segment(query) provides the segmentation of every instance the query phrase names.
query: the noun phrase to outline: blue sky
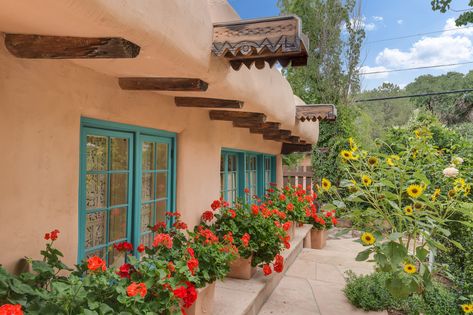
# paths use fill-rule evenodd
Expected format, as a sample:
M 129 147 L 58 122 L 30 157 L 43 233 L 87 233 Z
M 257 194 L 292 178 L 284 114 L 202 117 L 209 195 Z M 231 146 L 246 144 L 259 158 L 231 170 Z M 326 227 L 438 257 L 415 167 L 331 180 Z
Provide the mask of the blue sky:
M 444 14 L 431 11 L 430 0 L 363 0 L 362 5 L 363 22 L 367 34 L 362 54 L 362 72 L 369 72 L 435 65 L 468 62 L 473 60 L 473 26 L 465 29 L 456 29 L 453 20 L 461 13 L 450 11 Z M 392 82 L 402 87 L 411 82 L 418 76 L 424 74 L 440 75 L 450 71 L 457 71 L 465 73 L 473 69 L 473 64 L 450 67 L 367 75 L 362 76 L 362 89 L 373 89 L 385 82 Z M 277 0 L 228 0 L 242 18 L 252 18 L 278 15 Z M 386 41 L 381 40 L 427 32 L 448 30 L 453 30 L 409 38 Z M 468 8 L 468 0 L 453 0 L 452 10 L 460 10 Z

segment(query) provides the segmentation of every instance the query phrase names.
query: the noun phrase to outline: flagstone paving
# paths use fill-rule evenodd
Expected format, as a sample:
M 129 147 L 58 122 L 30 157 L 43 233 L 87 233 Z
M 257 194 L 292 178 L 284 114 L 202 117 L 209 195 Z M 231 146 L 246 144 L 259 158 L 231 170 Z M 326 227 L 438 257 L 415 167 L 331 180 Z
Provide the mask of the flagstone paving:
M 288 270 L 279 284 L 262 308 L 258 315 L 318 315 L 387 315 L 387 312 L 365 312 L 352 306 L 347 299 L 342 291 L 345 285 L 345 272 L 350 269 L 357 274 L 368 274 L 373 272 L 373 264 L 366 262 L 356 262 L 355 257 L 362 247 L 360 244 L 353 242 L 353 238 L 342 237 L 338 239 L 329 239 L 325 248 L 321 250 L 309 249 L 303 249 L 293 264 Z

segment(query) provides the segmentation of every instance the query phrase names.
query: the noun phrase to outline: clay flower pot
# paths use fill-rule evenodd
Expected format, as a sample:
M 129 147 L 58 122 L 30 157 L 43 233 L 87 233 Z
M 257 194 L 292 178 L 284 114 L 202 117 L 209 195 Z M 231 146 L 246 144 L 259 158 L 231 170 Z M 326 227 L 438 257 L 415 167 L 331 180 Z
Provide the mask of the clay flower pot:
M 287 232 L 290 237 L 291 242 L 294 238 L 295 237 L 296 223 L 294 220 L 292 223 L 291 221 L 291 227 Z
M 206 314 L 209 315 L 213 314 L 214 299 L 215 293 L 215 282 L 214 282 L 202 288 L 197 289 L 197 298 L 193 305 L 188 309 L 186 309 L 186 314 L 191 315 L 202 315 Z
M 251 267 L 252 256 L 248 257 L 250 258 L 245 259 L 240 257 L 233 261 L 230 266 L 230 270 L 226 277 L 248 280 L 252 278 L 252 277 L 256 272 L 256 267 Z
M 328 234 L 328 230 L 324 230 L 312 229 L 311 232 L 311 248 L 314 249 L 321 249 L 325 247 Z

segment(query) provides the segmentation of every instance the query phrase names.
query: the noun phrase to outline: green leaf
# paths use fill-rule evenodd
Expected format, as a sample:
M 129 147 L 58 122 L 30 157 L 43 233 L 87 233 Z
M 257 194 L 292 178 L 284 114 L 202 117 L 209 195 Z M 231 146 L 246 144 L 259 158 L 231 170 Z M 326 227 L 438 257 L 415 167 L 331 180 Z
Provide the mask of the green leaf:
M 396 186 L 390 181 L 386 179 L 381 179 L 380 182 L 384 185 L 391 188 L 396 189 Z
M 324 204 L 321 209 L 325 211 L 327 211 L 336 210 L 338 208 L 335 205 L 331 204 Z
M 429 252 L 428 250 L 422 247 L 417 247 L 416 250 L 416 254 L 417 258 L 421 261 L 424 261 L 426 258 Z
M 370 248 L 358 253 L 355 259 L 357 261 L 364 261 L 368 259 L 370 254 L 371 254 L 372 250 L 371 248 Z
M 87 309 L 83 309 L 83 314 L 86 315 L 100 315 L 95 311 Z
M 335 234 L 336 239 L 337 238 L 341 236 L 345 235 L 351 231 L 351 229 L 343 229 L 339 231 Z
M 403 235 L 403 233 L 397 232 L 393 232 L 395 233 L 391 233 L 388 238 L 389 239 L 392 241 L 398 241 Z
M 340 209 L 343 209 L 347 208 L 346 204 L 342 201 L 338 200 L 333 200 L 333 204 Z
M 455 246 L 461 250 L 465 251 L 465 250 L 461 243 L 458 242 L 454 240 L 450 239 L 448 240 Z
M 394 202 L 390 200 L 388 200 L 388 203 L 396 210 L 400 211 L 400 209 L 397 203 Z

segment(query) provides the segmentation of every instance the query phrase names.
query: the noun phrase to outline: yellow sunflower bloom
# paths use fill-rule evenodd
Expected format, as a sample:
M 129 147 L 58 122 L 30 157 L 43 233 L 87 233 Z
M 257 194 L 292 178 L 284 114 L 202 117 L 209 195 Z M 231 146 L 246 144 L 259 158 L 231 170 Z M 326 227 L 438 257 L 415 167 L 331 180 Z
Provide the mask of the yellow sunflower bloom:
M 348 160 L 352 160 L 353 158 L 353 153 L 350 151 L 346 150 L 342 150 L 340 153 L 340 155 L 343 159 Z
M 415 266 L 411 264 L 405 264 L 404 267 L 404 271 L 409 274 L 412 274 L 416 272 L 417 270 L 416 266 Z
M 406 191 L 409 196 L 413 198 L 417 198 L 421 196 L 423 192 L 424 188 L 421 185 L 413 184 L 409 186 Z
M 418 210 L 422 209 L 424 205 L 423 204 L 419 202 L 415 202 L 414 205 L 414 209 Z
M 368 165 L 372 166 L 376 166 L 378 163 L 378 158 L 373 156 L 374 157 L 369 157 L 368 160 Z
M 348 140 L 350 148 L 352 151 L 356 151 L 358 148 L 356 143 L 352 137 L 351 136 Z
M 462 304 L 461 306 L 464 313 L 466 314 L 473 313 L 473 304 Z
M 361 240 L 364 245 L 371 245 L 375 243 L 376 239 L 372 234 L 368 232 L 364 232 L 361 237 Z
M 471 191 L 471 185 L 470 184 L 466 185 L 466 186 L 464 190 L 464 195 L 465 197 L 469 195 Z
M 437 187 L 431 197 L 432 202 L 433 201 L 436 201 L 439 196 L 440 196 L 441 192 L 442 191 L 438 188 Z
M 365 175 L 363 175 L 362 178 L 362 183 L 366 186 L 370 186 L 372 184 L 372 180 L 369 176 Z
M 394 166 L 394 163 L 392 159 L 391 158 L 387 158 L 386 161 L 386 162 L 388 165 L 389 166 Z
M 324 178 L 323 178 L 321 183 L 322 185 L 323 190 L 327 191 L 331 188 L 332 184 L 331 183 L 328 179 Z
M 457 193 L 458 192 L 454 189 L 450 190 L 449 190 L 447 194 L 449 198 L 451 198 L 455 197 L 455 196 Z
M 408 215 L 413 215 L 413 207 L 411 206 L 406 206 L 404 209 L 405 214 Z

